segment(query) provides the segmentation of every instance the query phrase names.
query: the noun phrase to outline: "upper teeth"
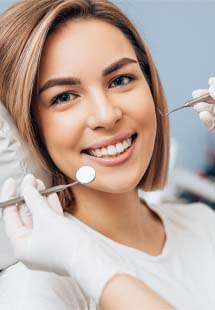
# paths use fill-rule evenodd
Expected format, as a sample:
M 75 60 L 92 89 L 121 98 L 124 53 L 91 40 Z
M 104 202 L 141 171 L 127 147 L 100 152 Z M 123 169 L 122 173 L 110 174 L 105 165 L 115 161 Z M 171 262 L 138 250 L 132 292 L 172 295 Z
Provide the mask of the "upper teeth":
M 88 152 L 92 155 L 97 156 L 95 157 L 100 157 L 108 155 L 115 155 L 119 153 L 121 153 L 125 150 L 131 145 L 132 139 L 130 138 L 127 139 L 121 142 L 116 144 L 117 145 L 110 145 L 106 147 L 104 147 L 100 149 L 91 150 Z

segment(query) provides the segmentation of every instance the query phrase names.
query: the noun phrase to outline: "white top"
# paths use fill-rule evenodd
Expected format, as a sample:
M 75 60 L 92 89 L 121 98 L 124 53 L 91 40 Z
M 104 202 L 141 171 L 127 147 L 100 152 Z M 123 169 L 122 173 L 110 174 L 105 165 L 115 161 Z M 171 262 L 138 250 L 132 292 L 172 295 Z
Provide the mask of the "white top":
M 74 217 L 72 217 L 90 233 L 102 239 L 119 253 L 129 259 L 133 262 L 134 273 L 136 277 L 142 280 L 179 310 L 215 310 L 215 213 L 208 207 L 199 203 L 198 204 L 180 205 L 169 205 L 149 206 L 159 215 L 163 222 L 166 233 L 166 241 L 161 254 L 157 256 L 152 256 L 134 248 L 123 245 L 108 238 L 94 230 Z
M 41 271 L 34 271 L 27 268 L 21 263 L 17 263 L 0 272 L 0 309 L 3 310 L 96 310 L 96 305 L 93 300 L 88 299 L 81 289 L 71 277 L 65 277 L 57 275 L 53 273 Z
M 99 233 L 69 214 L 65 214 L 68 218 L 71 217 L 98 240 L 103 240 L 122 255 L 124 255 L 133 262 L 134 273 L 137 278 L 141 279 L 179 310 L 215 310 L 215 214 L 211 209 L 204 205 L 200 204 L 193 204 L 191 205 L 168 205 L 150 206 L 161 218 L 164 224 L 167 238 L 161 254 L 157 256 L 151 256 L 141 251 L 116 242 Z M 0 273 L 0 309 L 5 310 L 75 310 L 96 309 L 94 302 L 87 299 L 86 296 L 75 282 L 69 277 L 61 277 L 52 273 L 28 270 L 22 263 L 17 263 Z

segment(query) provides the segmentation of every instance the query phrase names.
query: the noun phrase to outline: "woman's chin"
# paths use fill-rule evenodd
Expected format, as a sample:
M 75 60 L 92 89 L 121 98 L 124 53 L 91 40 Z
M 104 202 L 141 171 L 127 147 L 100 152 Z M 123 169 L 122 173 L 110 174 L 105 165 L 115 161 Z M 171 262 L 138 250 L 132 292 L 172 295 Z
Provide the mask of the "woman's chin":
M 135 178 L 135 180 L 132 180 L 128 178 L 123 180 L 118 180 L 115 178 L 114 178 L 111 180 L 106 179 L 105 181 L 101 180 L 101 181 L 97 179 L 96 181 L 88 185 L 89 187 L 94 189 L 95 190 L 102 192 L 117 194 L 121 194 L 126 193 L 135 189 L 139 183 L 140 182 L 140 178 Z

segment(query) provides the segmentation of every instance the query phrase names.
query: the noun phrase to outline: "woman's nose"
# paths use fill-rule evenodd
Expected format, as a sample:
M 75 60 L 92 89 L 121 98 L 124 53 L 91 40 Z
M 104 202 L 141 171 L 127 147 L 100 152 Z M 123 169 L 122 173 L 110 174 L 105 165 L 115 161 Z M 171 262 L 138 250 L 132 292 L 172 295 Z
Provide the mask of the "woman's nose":
M 114 105 L 105 95 L 101 95 L 93 98 L 91 113 L 89 117 L 88 118 L 88 125 L 91 129 L 95 129 L 99 127 L 109 129 L 113 128 L 117 121 L 118 122 L 122 117 L 122 112 L 120 108 L 116 105 Z

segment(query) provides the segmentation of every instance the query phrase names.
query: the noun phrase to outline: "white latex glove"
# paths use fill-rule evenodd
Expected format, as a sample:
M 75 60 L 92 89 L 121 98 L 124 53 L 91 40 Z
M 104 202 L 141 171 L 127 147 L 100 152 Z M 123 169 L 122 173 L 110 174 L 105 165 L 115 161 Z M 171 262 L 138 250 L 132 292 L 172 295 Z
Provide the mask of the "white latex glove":
M 201 121 L 210 131 L 215 132 L 215 104 L 209 104 L 205 102 L 200 102 L 193 107 L 196 112 L 199 113 L 199 117 Z M 215 77 L 211 77 L 208 82 L 209 86 L 209 89 L 199 89 L 192 92 L 193 99 L 194 98 L 196 98 L 205 94 L 206 94 L 208 91 L 210 95 L 215 101 Z
M 47 197 L 41 196 L 36 187 L 40 189 L 44 188 L 42 181 L 35 180 L 32 175 L 27 175 L 23 180 L 21 187 L 26 204 L 31 213 L 24 212 L 24 221 L 16 206 L 8 207 L 4 209 L 3 216 L 7 233 L 14 248 L 15 256 L 29 268 L 35 270 L 43 270 L 56 273 L 60 275 L 69 275 L 73 277 L 88 296 L 92 298 L 99 304 L 99 300 L 103 289 L 108 280 L 116 274 L 135 274 L 129 270 L 129 266 L 125 258 L 118 255 L 115 250 L 108 246 L 100 239 L 94 238 L 85 231 L 74 219 L 65 217 L 59 200 L 57 194 L 51 194 Z M 1 196 L 3 201 L 11 198 L 17 195 L 15 181 L 10 178 L 3 185 Z M 32 214 L 32 220 L 29 219 L 29 214 Z

